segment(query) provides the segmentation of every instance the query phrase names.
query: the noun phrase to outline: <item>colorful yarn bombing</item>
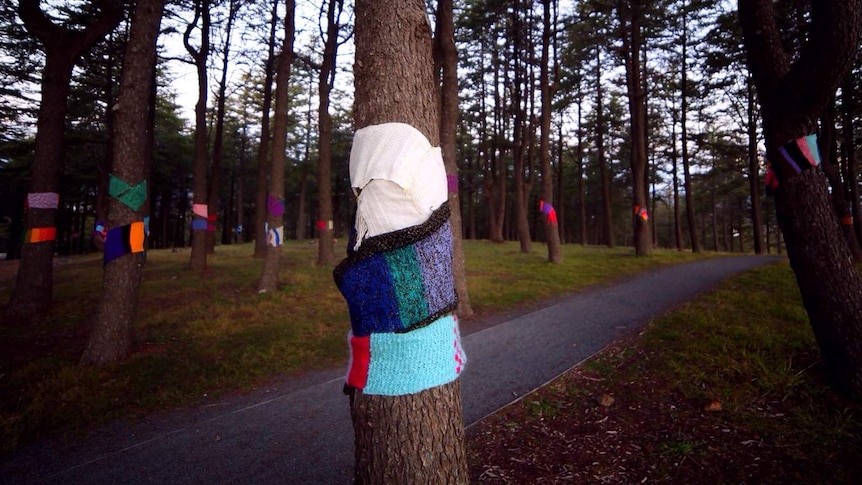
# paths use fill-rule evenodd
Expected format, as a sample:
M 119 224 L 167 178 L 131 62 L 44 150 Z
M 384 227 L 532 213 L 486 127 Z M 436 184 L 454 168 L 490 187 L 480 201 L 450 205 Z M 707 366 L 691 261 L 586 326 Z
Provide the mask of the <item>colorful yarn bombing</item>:
M 451 255 L 451 230 L 448 222 L 449 212 L 448 204 L 444 204 L 423 224 L 366 239 L 357 251 L 350 251 L 348 257 L 334 269 L 334 280 L 348 304 L 353 334 L 360 338 L 376 332 L 405 332 L 423 326 L 452 311 L 457 307 L 457 298 L 454 290 Z
M 279 227 L 267 230 L 267 245 L 271 247 L 280 247 L 283 243 L 283 226 L 279 226 Z
M 41 192 L 39 193 L 31 193 L 27 194 L 27 199 L 26 204 L 28 208 L 47 209 L 57 209 L 59 204 L 59 194 L 52 192 Z
M 206 219 L 208 215 L 208 204 L 199 204 L 195 203 L 193 206 L 193 214 L 202 218 Z
M 138 253 L 144 252 L 145 233 L 144 224 L 142 221 L 110 229 L 105 240 L 104 253 L 104 264 L 127 254 Z
M 447 188 L 449 193 L 458 193 L 459 181 L 457 174 L 447 174 Z
M 780 156 L 778 163 L 768 162 L 765 184 L 767 195 L 773 195 L 781 183 L 786 181 L 798 174 L 813 167 L 817 167 L 821 163 L 816 133 L 789 141 L 778 149 Z
M 146 180 L 142 180 L 139 184 L 133 186 L 112 174 L 109 174 L 109 194 L 116 199 L 131 209 L 137 211 L 145 201 L 147 197 L 147 185 Z
M 642 208 L 638 205 L 634 205 L 634 214 L 639 217 L 645 222 L 649 220 L 648 213 L 646 209 L 647 208 Z
M 203 219 L 193 219 L 191 223 L 191 226 L 193 231 L 198 230 L 206 230 L 208 225 L 207 220 Z
M 466 362 L 459 335 L 457 320 L 452 313 L 457 306 L 457 297 L 453 286 L 451 229 L 448 220 L 450 213 L 448 203 L 443 203 L 425 223 L 372 237 L 365 240 L 358 250 L 353 250 L 355 232 L 348 243 L 348 257 L 334 269 L 334 280 L 348 303 L 351 321 L 349 339 L 351 354 L 347 384 L 368 394 L 389 395 L 402 395 L 414 393 L 448 383 L 458 377 Z
M 554 207 L 549 203 L 547 203 L 540 199 L 539 204 L 539 208 L 541 213 L 547 216 L 548 223 L 552 225 L 558 225 L 557 216 Z
M 285 209 L 285 205 L 284 200 L 275 197 L 269 194 L 267 204 L 268 212 L 272 215 L 277 217 L 283 215 Z
M 217 219 L 217 214 L 214 213 L 207 216 L 207 223 L 206 230 L 210 232 L 215 232 L 217 227 L 216 225 Z
M 52 227 L 39 227 L 37 228 L 32 228 L 28 230 L 25 236 L 25 241 L 29 243 L 35 243 L 53 241 L 56 239 L 56 228 Z
M 463 351 L 456 316 L 449 314 L 424 327 L 405 333 L 375 333 L 362 337 L 355 336 L 351 333 L 348 338 L 351 351 L 351 356 L 346 384 L 361 390 L 365 393 L 390 396 L 410 394 L 448 383 L 457 378 L 467 361 Z

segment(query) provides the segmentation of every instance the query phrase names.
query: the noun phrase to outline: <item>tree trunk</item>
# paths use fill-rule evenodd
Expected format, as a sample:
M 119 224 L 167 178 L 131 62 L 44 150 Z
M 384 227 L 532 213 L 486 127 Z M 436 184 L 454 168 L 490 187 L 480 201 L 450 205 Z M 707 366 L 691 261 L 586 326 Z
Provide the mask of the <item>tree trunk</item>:
M 444 163 L 447 172 L 448 198 L 451 211 L 450 221 L 452 229 L 453 257 L 453 272 L 458 300 L 457 314 L 462 318 L 467 318 L 473 314 L 468 291 L 465 256 L 463 251 L 462 222 L 458 183 L 458 167 L 456 146 L 457 140 L 458 106 L 457 51 L 455 42 L 454 13 L 453 0 L 439 0 L 437 8 L 437 29 L 435 40 L 440 59 L 441 79 L 442 84 L 440 141 Z
M 18 12 L 28 31 L 42 43 L 46 59 L 41 82 L 41 100 L 38 114 L 34 157 L 31 171 L 32 175 L 28 197 L 33 196 L 35 202 L 30 204 L 25 216 L 25 234 L 29 235 L 21 250 L 21 259 L 13 292 L 5 313 L 10 320 L 29 320 L 50 305 L 53 295 L 53 257 L 55 249 L 57 203 L 59 199 L 60 180 L 63 170 L 63 134 L 72 69 L 77 59 L 118 25 L 123 15 L 122 8 L 115 2 L 105 0 L 97 2 L 102 12 L 82 31 L 73 31 L 54 24 L 42 11 L 38 0 L 20 0 Z M 46 199 L 48 203 L 36 202 L 35 198 Z
M 258 147 L 257 160 L 257 187 L 254 226 L 254 258 L 264 258 L 267 253 L 267 238 L 266 221 L 268 192 L 267 191 L 267 174 L 269 167 L 269 160 L 268 153 L 270 138 L 270 117 L 272 98 L 272 86 L 276 61 L 275 56 L 276 29 L 277 25 L 279 0 L 272 0 L 272 12 L 270 20 L 270 31 L 268 45 L 268 54 L 265 64 L 265 77 L 263 89 L 263 97 L 261 127 L 261 139 Z
M 779 184 L 775 193 L 776 213 L 790 261 L 816 338 L 836 389 L 855 397 L 862 397 L 862 281 L 829 203 L 824 177 L 816 166 L 797 174 L 779 151 L 805 140 L 805 136 L 814 132 L 816 121 L 851 65 L 856 52 L 862 21 L 862 5 L 856 0 L 812 1 L 812 21 L 809 41 L 795 63 L 783 49 L 775 19 L 773 2 L 766 0 L 751 0 L 739 4 L 739 13 L 749 65 L 759 94 L 768 159 L 772 162 Z
M 194 61 L 196 68 L 198 80 L 198 98 L 195 108 L 193 179 L 193 194 L 192 241 L 190 260 L 190 269 L 197 271 L 205 270 L 207 263 L 207 249 L 206 245 L 208 221 L 207 186 L 206 176 L 208 163 L 208 142 L 206 117 L 208 92 L 207 61 L 209 54 L 210 22 L 210 0 L 196 0 L 195 5 L 195 18 L 188 26 L 185 32 L 184 39 L 185 46 Z M 190 43 L 191 35 L 199 20 L 201 20 L 201 40 L 200 47 L 196 49 Z
M 273 130 L 272 155 L 269 197 L 267 203 L 267 247 L 258 288 L 259 294 L 277 290 L 282 248 L 284 239 L 283 216 L 285 208 L 284 190 L 285 156 L 288 115 L 288 92 L 293 54 L 295 27 L 295 0 L 286 0 L 286 8 L 284 24 L 284 40 L 277 64 L 274 125 Z
M 687 31 L 686 20 L 687 14 L 683 10 L 682 27 L 682 40 L 681 93 L 680 117 L 681 133 L 681 152 L 684 176 L 685 201 L 686 205 L 686 214 L 689 230 L 692 252 L 699 253 L 702 249 L 697 229 L 697 219 L 695 213 L 693 197 L 693 189 L 690 171 L 690 162 L 688 148 L 688 135 L 687 126 L 688 104 L 687 81 Z
M 520 1 L 516 1 L 511 11 L 512 33 L 512 60 L 513 82 L 511 88 L 511 107 L 514 111 L 513 122 L 512 150 L 513 154 L 513 189 L 515 201 L 515 224 L 521 253 L 531 253 L 531 239 L 528 215 L 528 199 L 531 186 L 525 174 L 531 161 L 526 153 L 527 143 L 527 124 L 526 115 L 528 102 L 523 95 L 525 84 L 525 79 L 532 83 L 530 76 L 526 73 L 528 65 L 523 59 L 524 51 L 524 32 L 526 28 L 522 24 L 522 20 L 525 13 Z
M 356 391 L 351 408 L 355 434 L 357 483 L 468 483 L 459 380 L 454 381 L 413 394 L 398 396 L 371 395 Z M 392 121 L 407 123 L 421 132 L 434 147 L 438 144 L 440 127 L 438 90 L 435 82 L 431 34 L 425 15 L 425 3 L 420 0 L 359 0 L 355 6 L 356 24 L 355 102 L 354 115 L 356 129 Z M 399 75 L 392 75 L 396 68 Z
M 749 192 L 751 203 L 751 216 L 754 240 L 754 249 L 756 254 L 764 254 L 767 249 L 764 244 L 760 178 L 757 141 L 755 91 L 752 79 L 748 76 L 746 80 L 747 88 L 747 126 L 748 144 L 747 148 L 748 166 Z
M 860 208 L 860 198 L 856 160 L 854 115 L 856 103 L 853 82 L 854 77 L 852 71 L 847 77 L 842 87 L 843 123 L 843 154 L 844 152 L 846 194 L 851 203 L 854 233 L 858 241 L 862 242 L 862 208 Z
M 603 107 L 603 89 L 601 77 L 601 71 L 600 48 L 597 44 L 596 49 L 596 84 L 596 143 L 597 157 L 600 171 L 603 213 L 603 228 L 604 244 L 611 248 L 615 247 L 615 243 L 613 221 L 611 197 L 611 175 L 605 159 L 604 134 L 605 123 Z
M 225 42 L 222 52 L 222 72 L 218 88 L 216 114 L 216 120 L 213 151 L 213 158 L 210 176 L 208 198 L 208 220 L 206 244 L 208 254 L 214 254 L 217 225 L 217 217 L 219 206 L 219 197 L 224 147 L 224 131 L 226 96 L 227 75 L 230 59 L 229 60 L 232 27 L 241 3 L 236 0 L 230 0 L 229 5 L 229 12 L 224 32 Z M 224 227 L 229 226 L 229 222 L 226 218 L 222 223 Z
M 541 107 L 541 124 L 540 155 L 542 175 L 542 200 L 547 204 L 551 204 L 553 200 L 553 172 L 551 168 L 550 140 L 551 124 L 551 98 L 553 94 L 549 74 L 549 54 L 551 34 L 551 0 L 543 0 L 543 21 L 542 50 L 540 68 L 540 83 L 542 96 Z M 553 207 L 549 211 L 545 211 L 545 232 L 547 241 L 548 261 L 554 263 L 561 263 L 562 259 L 560 235 L 556 216 Z
M 641 24 L 644 6 L 640 1 L 633 1 L 629 7 L 618 7 L 620 17 L 625 60 L 627 85 L 631 123 L 630 129 L 632 146 L 631 155 L 632 181 L 633 185 L 632 196 L 634 210 L 632 215 L 635 250 L 636 256 L 645 256 L 651 254 L 652 248 L 647 209 L 647 196 L 645 188 L 647 162 L 646 157 L 646 142 L 643 127 L 646 120 L 645 109 L 645 96 L 641 79 Z
M 323 57 L 320 74 L 318 100 L 319 100 L 318 117 L 319 134 L 318 143 L 318 195 L 319 199 L 317 228 L 318 232 L 318 255 L 317 264 L 322 265 L 332 265 L 335 261 L 333 234 L 333 206 L 332 202 L 331 151 L 332 123 L 329 107 L 330 101 L 329 97 L 334 83 L 338 38 L 340 27 L 338 23 L 343 7 L 343 0 L 327 0 L 327 23 Z
M 114 196 L 108 200 L 107 224 L 110 229 L 106 240 L 105 261 L 101 297 L 87 346 L 81 358 L 82 365 L 107 365 L 124 360 L 131 353 L 133 324 L 136 315 L 142 268 L 145 260 L 144 245 L 143 213 L 146 209 L 146 202 L 134 209 Z M 156 58 L 156 43 L 165 0 L 138 0 L 125 52 L 119 99 L 116 106 L 116 131 L 113 138 L 114 164 L 111 175 L 133 187 L 146 184 L 151 143 L 150 112 L 155 109 L 151 97 L 151 88 L 154 82 L 153 72 Z M 130 225 L 130 241 L 136 223 L 139 248 L 131 247 L 131 253 L 112 259 L 111 239 L 123 235 L 122 226 Z
M 830 201 L 854 260 L 858 262 L 862 259 L 862 250 L 854 232 L 851 208 L 845 196 L 844 185 L 841 178 L 841 174 L 838 164 L 838 151 L 835 130 L 835 97 L 833 96 L 821 118 L 819 146 L 821 153 L 821 167 L 827 179 L 831 189 L 830 194 Z
M 684 248 L 682 240 L 682 232 L 679 205 L 679 187 L 678 164 L 678 157 L 677 144 L 674 142 L 671 149 L 672 169 L 672 181 L 673 227 L 674 241 L 676 250 L 681 252 Z M 671 139 L 676 140 L 677 111 L 674 106 L 672 113 Z

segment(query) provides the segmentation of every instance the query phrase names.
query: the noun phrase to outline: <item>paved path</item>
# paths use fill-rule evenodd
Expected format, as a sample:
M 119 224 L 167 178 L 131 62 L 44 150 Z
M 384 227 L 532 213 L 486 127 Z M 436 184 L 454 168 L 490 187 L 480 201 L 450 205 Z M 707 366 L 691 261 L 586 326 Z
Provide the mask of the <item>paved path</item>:
M 36 483 L 53 484 L 180 484 L 349 484 L 352 476 L 352 431 L 346 398 L 341 392 L 344 369 L 330 371 L 313 373 L 296 380 L 257 390 L 250 395 L 231 398 L 195 408 L 152 417 L 135 424 L 116 423 L 99 429 L 83 441 L 67 443 L 55 441 L 34 446 L 0 459 L 0 484 Z M 468 426 L 595 354 L 617 338 L 681 302 L 686 301 L 735 273 L 779 260 L 774 257 L 742 256 L 706 260 L 657 270 L 616 285 L 590 289 L 564 299 L 555 304 L 465 336 L 464 345 L 469 361 L 461 380 L 465 422 Z

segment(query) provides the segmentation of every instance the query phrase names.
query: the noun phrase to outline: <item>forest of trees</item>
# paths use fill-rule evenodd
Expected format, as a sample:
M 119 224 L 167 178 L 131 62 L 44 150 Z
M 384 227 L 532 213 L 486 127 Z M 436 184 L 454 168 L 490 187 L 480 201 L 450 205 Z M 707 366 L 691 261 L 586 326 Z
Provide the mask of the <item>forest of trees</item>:
M 347 240 L 356 206 L 347 168 L 353 131 L 371 124 L 396 121 L 418 125 L 443 151 L 455 239 L 455 276 L 462 299 L 459 314 L 469 315 L 459 238 L 516 241 L 526 253 L 534 242 L 547 243 L 549 263 L 561 260 L 560 244 L 627 246 L 643 257 L 658 247 L 692 251 L 787 252 L 816 338 L 837 388 L 862 397 L 862 280 L 853 261 L 860 261 L 862 232 L 857 162 L 862 68 L 858 54 L 862 16 L 859 1 L 745 0 L 736 7 L 717 0 L 543 0 L 385 1 L 322 0 L 318 2 L 219 0 L 0 1 L 0 253 L 21 261 L 6 318 L 26 321 L 52 301 L 52 256 L 104 251 L 103 291 L 82 365 L 101 365 L 122 360 L 129 352 L 145 249 L 189 247 L 189 271 L 201 271 L 217 246 L 255 241 L 252 256 L 264 259 L 259 292 L 276 290 L 282 241 L 313 239 L 318 246 L 316 265 L 332 266 L 344 251 L 335 242 Z M 357 427 L 378 403 L 357 396 L 353 422 Z M 460 409 L 457 385 L 428 391 L 451 393 L 441 401 Z M 196 99 L 190 120 L 179 100 L 188 94 Z M 388 11 L 407 19 L 389 25 Z M 420 405 L 437 402 L 418 393 Z M 409 36 L 391 25 L 408 26 Z
M 764 159 L 754 89 L 748 74 L 736 12 L 724 2 L 696 0 L 648 2 L 638 10 L 620 9 L 610 0 L 552 3 L 549 54 L 543 59 L 543 9 L 540 2 L 475 0 L 455 3 L 456 41 L 459 57 L 459 122 L 456 140 L 463 236 L 470 239 L 520 240 L 523 248 L 546 237 L 539 205 L 545 180 L 553 181 L 552 199 L 563 244 L 635 245 L 634 220 L 647 222 L 653 246 L 696 250 L 745 251 L 782 251 L 771 200 L 763 196 Z M 219 1 L 167 2 L 156 69 L 154 136 L 149 181 L 150 249 L 192 245 L 192 194 L 197 183 L 215 225 L 214 240 L 222 245 L 263 239 L 260 174 L 266 181 L 269 139 L 261 140 L 262 129 L 271 133 L 275 60 L 283 35 L 277 2 Z M 328 2 L 300 3 L 293 71 L 290 83 L 284 183 L 284 239 L 316 238 L 332 220 L 331 238 L 346 238 L 352 213 L 347 168 L 351 135 L 352 5 L 339 5 L 334 28 L 327 25 Z M 61 255 L 95 251 L 90 235 L 104 208 L 110 155 L 111 104 L 116 93 L 129 24 L 128 18 L 81 56 L 72 69 L 63 142 L 55 251 Z M 0 249 L 9 259 L 20 258 L 24 228 L 24 204 L 30 181 L 44 51 L 18 15 L 16 2 L 2 1 L 2 90 L 0 137 Z M 859 92 L 859 62 L 831 102 L 827 151 L 845 195 L 841 210 L 854 217 L 854 235 L 860 236 L 858 185 L 854 159 L 859 112 L 854 94 Z M 550 95 L 549 146 L 551 178 L 541 172 L 542 70 L 545 66 Z M 795 2 L 785 3 L 783 41 L 791 47 L 803 41 L 805 9 Z M 643 132 L 643 204 L 633 204 L 633 145 Z M 50 15 L 72 28 L 86 23 L 92 14 L 57 3 Z M 631 13 L 638 16 L 637 87 L 626 78 L 632 68 Z M 633 132 L 628 90 L 640 89 L 642 124 Z M 204 106 L 179 107 L 178 95 L 195 92 L 200 83 Z M 174 75 L 200 65 L 203 77 Z M 186 35 L 193 51 L 165 47 L 181 45 Z M 201 49 L 203 25 L 210 43 Z M 317 195 L 330 192 L 325 205 Z M 324 157 L 332 168 L 320 170 Z M 330 142 L 318 143 L 322 132 Z

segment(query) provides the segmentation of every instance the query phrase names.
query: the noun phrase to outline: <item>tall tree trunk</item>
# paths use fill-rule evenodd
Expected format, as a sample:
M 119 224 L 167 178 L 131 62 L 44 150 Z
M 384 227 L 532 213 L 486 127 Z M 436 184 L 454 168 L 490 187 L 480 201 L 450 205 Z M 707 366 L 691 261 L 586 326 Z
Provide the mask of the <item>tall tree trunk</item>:
M 531 253 L 531 239 L 528 215 L 527 201 L 532 184 L 525 178 L 525 172 L 531 164 L 530 157 L 525 153 L 528 143 L 526 115 L 529 95 L 524 97 L 525 78 L 532 84 L 532 78 L 526 73 L 528 65 L 523 59 L 525 48 L 523 44 L 526 30 L 521 21 L 526 12 L 520 1 L 516 0 L 511 12 L 512 34 L 512 57 L 513 82 L 511 88 L 511 106 L 514 112 L 512 144 L 513 158 L 513 174 L 515 206 L 515 224 L 521 253 Z
M 748 144 L 747 148 L 748 166 L 749 192 L 751 203 L 751 216 L 754 240 L 755 254 L 763 254 L 766 250 L 763 239 L 763 225 L 759 163 L 758 158 L 755 95 L 755 89 L 751 77 L 747 76 L 746 80 L 747 94 L 747 128 Z
M 833 95 L 821 118 L 819 134 L 819 143 L 821 154 L 821 167 L 827 179 L 831 189 L 830 196 L 830 201 L 854 260 L 858 262 L 862 259 L 862 250 L 854 232 L 851 208 L 849 203 L 845 197 L 844 185 L 841 178 L 841 172 L 838 165 L 838 150 L 835 130 L 835 98 Z
M 136 314 L 142 269 L 145 260 L 143 216 L 146 211 L 146 201 L 141 201 L 141 206 L 134 208 L 114 196 L 108 200 L 107 224 L 110 229 L 106 240 L 105 261 L 100 300 L 87 346 L 81 358 L 82 365 L 106 365 L 124 360 L 132 352 L 132 328 Z M 114 164 L 111 175 L 133 187 L 146 186 L 152 141 L 151 113 L 156 108 L 150 94 L 155 80 L 153 75 L 156 56 L 156 43 L 165 0 L 138 0 L 125 52 L 119 99 L 116 106 L 116 131 L 113 138 Z M 116 257 L 111 248 L 115 246 L 116 238 L 123 238 L 119 245 L 130 243 L 131 253 Z
M 18 7 L 19 15 L 28 31 L 42 43 L 45 54 L 45 66 L 42 72 L 40 105 L 37 120 L 37 129 L 28 200 L 34 198 L 27 209 L 25 219 L 26 240 L 21 250 L 21 259 L 13 292 L 5 313 L 10 320 L 29 320 L 50 305 L 53 295 L 53 261 L 56 233 L 56 216 L 64 158 L 63 151 L 63 134 L 72 69 L 77 59 L 118 25 L 124 13 L 118 3 L 107 0 L 96 2 L 102 12 L 83 30 L 75 31 L 53 24 L 50 18 L 42 11 L 38 0 L 21 0 Z
M 413 394 L 394 396 L 370 395 L 356 390 L 351 407 L 355 435 L 356 483 L 464 483 L 468 482 L 460 390 L 460 381 L 456 380 Z M 409 124 L 424 134 L 433 147 L 439 143 L 439 102 L 433 67 L 432 41 L 425 13 L 425 2 L 420 0 L 361 0 L 356 3 L 355 125 L 357 129 L 383 123 L 396 121 Z M 400 74 L 393 76 L 396 68 Z
M 239 157 L 239 165 L 237 179 L 236 214 L 236 226 L 233 230 L 233 238 L 235 245 L 246 241 L 244 234 L 247 229 L 243 227 L 245 211 L 245 203 L 244 198 L 245 184 L 244 182 L 246 173 L 248 141 L 249 141 L 247 130 L 248 120 L 247 113 L 244 113 L 244 120 Z
M 271 173 L 270 178 L 271 183 L 267 205 L 267 223 L 269 228 L 267 234 L 267 247 L 258 288 L 259 293 L 271 292 L 277 289 L 281 255 L 284 238 L 283 217 L 285 207 L 284 190 L 285 156 L 288 112 L 288 92 L 293 54 L 295 27 L 295 0 L 286 0 L 286 9 L 284 23 L 284 38 L 277 64 L 274 125 L 273 130 Z
M 551 99 L 553 95 L 553 89 L 551 85 L 549 73 L 549 51 L 552 32 L 550 11 L 551 7 L 551 0 L 543 0 L 543 21 L 542 50 L 540 68 L 540 84 L 542 96 L 541 107 L 541 124 L 540 155 L 542 175 L 542 199 L 546 204 L 550 204 L 554 201 L 553 192 L 554 183 L 551 165 L 550 143 L 551 121 Z M 548 211 L 542 211 L 545 215 L 545 230 L 549 262 L 558 263 L 562 261 L 560 236 L 555 211 L 553 207 Z
M 641 0 L 634 0 L 627 6 L 619 5 L 618 10 L 620 18 L 626 69 L 627 86 L 631 124 L 630 130 L 632 147 L 631 152 L 632 184 L 633 182 L 632 197 L 634 210 L 632 215 L 635 250 L 636 255 L 643 256 L 651 254 L 652 248 L 647 210 L 647 196 L 645 188 L 647 162 L 646 157 L 646 142 L 643 127 L 646 120 L 645 111 L 645 96 L 641 79 L 641 56 L 642 39 L 641 24 L 644 6 Z
M 578 138 L 577 147 L 577 153 L 576 157 L 578 166 L 578 198 L 580 221 L 580 244 L 583 246 L 587 245 L 587 220 L 586 201 L 584 185 L 585 181 L 585 171 L 583 139 L 582 112 L 582 105 L 583 97 L 581 87 L 581 81 L 579 77 L 577 90 L 578 96 L 577 98 L 578 102 L 577 114 L 578 119 L 577 124 L 577 134 Z
M 807 141 L 804 137 L 814 132 L 816 121 L 851 65 L 857 49 L 862 22 L 862 5 L 856 0 L 840 0 L 812 2 L 810 39 L 795 63 L 783 49 L 775 18 L 773 1 L 751 0 L 739 3 L 739 13 L 748 61 L 759 95 L 768 160 L 772 160 L 779 184 L 775 193 L 776 213 L 790 260 L 811 325 L 836 389 L 856 397 L 862 397 L 862 281 L 829 203 L 827 189 L 821 172 L 816 166 L 797 175 L 780 151 L 786 145 Z
M 197 271 L 205 270 L 207 263 L 207 250 L 206 246 L 208 222 L 207 185 L 206 177 L 208 162 L 208 141 L 206 116 L 208 91 L 207 62 L 210 46 L 210 0 L 196 0 L 194 20 L 189 24 L 185 32 L 184 39 L 185 48 L 192 58 L 196 67 L 198 82 L 198 98 L 195 108 L 193 179 L 193 194 L 192 241 L 190 260 L 190 269 Z M 199 20 L 201 21 L 201 40 L 200 47 L 196 48 L 191 45 L 191 35 Z
M 318 100 L 319 100 L 318 117 L 319 134 L 318 143 L 318 219 L 317 223 L 318 235 L 318 255 L 317 264 L 322 265 L 332 265 L 335 261 L 333 234 L 333 205 L 332 201 L 331 152 L 332 124 L 331 116 L 329 112 L 330 96 L 335 77 L 335 67 L 340 26 L 338 22 L 343 8 L 343 0 L 328 0 L 326 17 L 327 22 L 323 56 L 320 74 Z
M 222 70 L 217 95 L 216 122 L 213 149 L 213 158 L 210 176 L 208 198 L 208 221 L 206 242 L 208 254 L 213 254 L 215 246 L 215 235 L 217 228 L 217 217 L 219 206 L 219 195 L 221 179 L 224 147 L 224 134 L 227 76 L 230 59 L 229 60 L 232 27 L 241 3 L 237 0 L 229 0 L 229 12 L 225 29 L 225 41 L 222 51 Z M 226 218 L 222 223 L 224 227 L 229 226 L 229 222 Z
M 681 252 L 684 248 L 683 243 L 679 202 L 680 201 L 679 194 L 678 155 L 676 140 L 676 133 L 677 113 L 676 109 L 672 109 L 672 126 L 671 139 L 673 140 L 671 157 L 672 161 L 673 213 L 674 239 L 676 249 Z
M 458 88 L 457 69 L 458 56 L 455 42 L 454 11 L 453 0 L 439 0 L 437 8 L 437 31 L 435 36 L 436 48 L 439 58 L 441 77 L 441 116 L 440 139 L 444 164 L 446 168 L 448 189 L 448 198 L 451 211 L 450 222 L 452 229 L 453 253 L 453 272 L 458 301 L 457 313 L 462 318 L 467 318 L 473 314 L 468 291 L 466 265 L 463 247 L 463 229 L 458 182 L 459 169 L 457 159 Z
M 682 50 L 681 83 L 680 123 L 681 127 L 681 152 L 684 176 L 685 201 L 686 205 L 686 214 L 690 237 L 692 251 L 696 253 L 703 252 L 698 234 L 693 195 L 693 188 L 690 170 L 691 164 L 688 149 L 688 141 L 687 120 L 688 116 L 687 55 L 688 36 L 687 31 L 687 14 L 684 7 L 682 21 L 682 34 L 681 38 Z
M 275 56 L 275 48 L 279 0 L 272 0 L 272 10 L 270 20 L 270 30 L 268 44 L 268 54 L 265 64 L 265 77 L 263 89 L 262 117 L 261 122 L 261 139 L 258 147 L 257 160 L 257 185 L 254 226 L 254 258 L 264 258 L 267 253 L 267 231 L 266 227 L 267 207 L 267 174 L 269 170 L 268 156 L 270 141 L 270 117 L 272 98 L 272 86 L 276 61 Z
M 597 158 L 600 172 L 603 214 L 603 235 L 604 243 L 607 247 L 611 248 L 615 247 L 611 194 L 611 177 L 610 170 L 605 159 L 604 135 L 605 123 L 603 105 L 603 87 L 601 77 L 601 48 L 597 44 L 596 49 L 596 84 L 596 142 Z
M 862 242 L 862 208 L 860 208 L 860 199 L 858 177 L 858 171 L 856 161 L 854 113 L 856 105 L 855 92 L 853 88 L 854 73 L 850 72 L 846 78 L 842 88 L 843 122 L 843 149 L 845 165 L 845 191 L 848 198 L 851 202 L 851 207 L 853 219 L 854 232 L 858 241 Z

